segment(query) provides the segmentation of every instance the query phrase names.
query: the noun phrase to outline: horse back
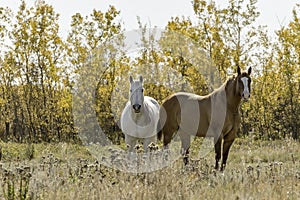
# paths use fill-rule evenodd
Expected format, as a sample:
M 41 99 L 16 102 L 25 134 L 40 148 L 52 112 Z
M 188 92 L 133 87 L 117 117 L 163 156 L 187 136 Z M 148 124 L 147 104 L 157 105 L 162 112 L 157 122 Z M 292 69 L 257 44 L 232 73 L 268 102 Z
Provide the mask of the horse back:
M 160 118 L 166 123 L 159 123 L 164 124 L 163 129 L 164 135 L 170 132 L 176 132 L 179 128 L 183 131 L 191 135 L 195 135 L 205 137 L 210 123 L 211 115 L 211 96 L 201 96 L 190 93 L 180 92 L 174 94 L 170 96 L 163 102 L 162 107 L 160 113 Z

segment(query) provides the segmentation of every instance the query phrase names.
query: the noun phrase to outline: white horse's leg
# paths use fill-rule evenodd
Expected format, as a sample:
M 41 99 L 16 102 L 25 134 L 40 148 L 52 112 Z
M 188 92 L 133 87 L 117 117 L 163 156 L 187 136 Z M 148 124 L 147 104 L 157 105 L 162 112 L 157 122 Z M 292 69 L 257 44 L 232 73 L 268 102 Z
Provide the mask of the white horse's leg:
M 132 167 L 133 161 L 135 159 L 136 155 L 136 153 L 134 153 L 134 149 L 136 144 L 137 138 L 134 137 L 129 135 L 125 134 L 125 142 L 127 146 L 128 150 L 127 155 L 128 167 L 131 168 L 131 167 L 135 168 L 133 165 Z
M 125 134 L 125 142 L 127 146 L 128 150 L 128 152 L 133 152 L 134 146 L 135 148 L 136 138 L 131 136 L 127 134 Z
M 155 145 L 157 141 L 157 137 L 155 134 L 154 136 L 146 138 L 144 140 L 143 144 L 144 152 L 147 152 L 148 150 L 148 148 L 149 144 L 154 143 Z

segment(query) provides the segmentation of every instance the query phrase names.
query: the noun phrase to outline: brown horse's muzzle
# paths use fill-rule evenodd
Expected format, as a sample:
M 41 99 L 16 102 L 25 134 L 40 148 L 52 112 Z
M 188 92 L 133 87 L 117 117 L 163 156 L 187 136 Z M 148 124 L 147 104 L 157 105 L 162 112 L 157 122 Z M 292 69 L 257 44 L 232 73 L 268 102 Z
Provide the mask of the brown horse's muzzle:
M 242 93 L 242 99 L 246 102 L 249 100 L 250 96 L 249 92 L 248 94 Z

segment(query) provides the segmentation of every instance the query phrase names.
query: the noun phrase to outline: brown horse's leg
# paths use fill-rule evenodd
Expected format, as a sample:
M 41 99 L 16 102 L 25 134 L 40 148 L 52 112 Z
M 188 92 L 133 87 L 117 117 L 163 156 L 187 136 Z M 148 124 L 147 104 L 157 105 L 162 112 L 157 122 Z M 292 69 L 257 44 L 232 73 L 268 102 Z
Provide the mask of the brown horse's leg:
M 171 141 L 172 139 L 172 133 L 169 131 L 164 131 L 163 141 L 163 145 L 166 149 L 168 145 Z
M 214 138 L 214 140 L 215 146 L 214 144 L 215 152 L 215 161 L 216 159 L 215 169 L 218 170 L 219 166 L 219 161 L 221 158 L 221 148 L 222 140 L 221 136 L 218 138 Z
M 189 161 L 188 158 L 189 160 L 189 155 L 190 139 L 190 135 L 188 134 L 183 133 L 183 131 L 179 129 L 178 132 L 179 137 L 180 135 L 182 149 L 183 161 L 185 165 L 187 165 Z
M 225 169 L 226 165 L 226 163 L 228 156 L 230 148 L 233 143 L 234 139 L 231 138 L 229 141 L 227 138 L 224 138 L 223 151 L 222 161 L 222 165 L 220 170 L 223 171 Z

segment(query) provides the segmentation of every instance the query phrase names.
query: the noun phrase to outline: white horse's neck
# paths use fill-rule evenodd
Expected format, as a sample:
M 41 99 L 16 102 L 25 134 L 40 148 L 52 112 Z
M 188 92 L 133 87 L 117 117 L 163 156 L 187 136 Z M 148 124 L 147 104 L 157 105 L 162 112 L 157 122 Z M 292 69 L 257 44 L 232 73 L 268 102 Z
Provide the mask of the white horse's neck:
M 139 113 L 135 113 L 132 109 L 131 112 L 131 116 L 134 122 L 139 126 L 147 126 L 151 121 L 149 114 L 149 112 L 147 108 L 144 104 L 144 102 L 142 105 Z

